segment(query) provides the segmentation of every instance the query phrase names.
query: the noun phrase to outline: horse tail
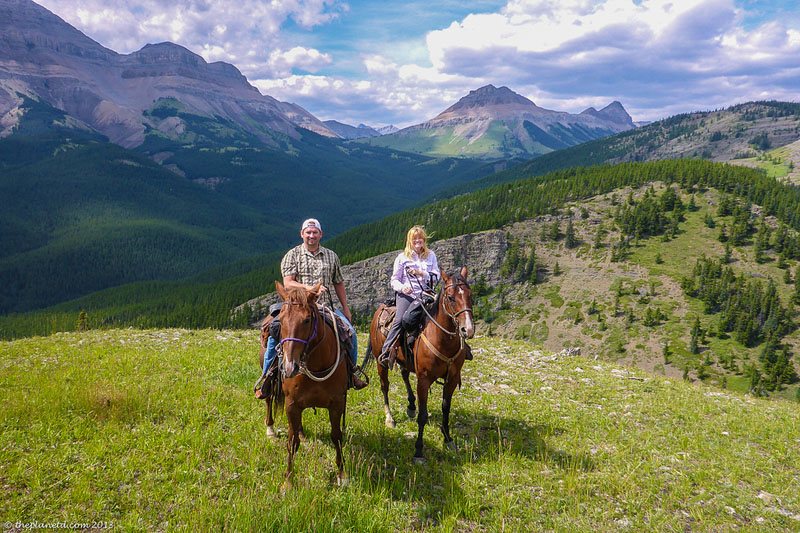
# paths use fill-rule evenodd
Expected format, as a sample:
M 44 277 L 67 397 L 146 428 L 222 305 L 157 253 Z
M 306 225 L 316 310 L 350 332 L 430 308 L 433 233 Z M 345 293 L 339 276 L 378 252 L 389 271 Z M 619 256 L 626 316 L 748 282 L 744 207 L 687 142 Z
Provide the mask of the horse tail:
M 268 401 L 272 401 L 273 403 L 274 412 L 279 412 L 284 410 L 285 404 L 285 397 L 281 386 L 279 386 L 272 396 Z
M 364 357 L 361 364 L 358 368 L 365 374 L 367 369 L 372 360 L 372 348 L 371 337 L 370 337 Z

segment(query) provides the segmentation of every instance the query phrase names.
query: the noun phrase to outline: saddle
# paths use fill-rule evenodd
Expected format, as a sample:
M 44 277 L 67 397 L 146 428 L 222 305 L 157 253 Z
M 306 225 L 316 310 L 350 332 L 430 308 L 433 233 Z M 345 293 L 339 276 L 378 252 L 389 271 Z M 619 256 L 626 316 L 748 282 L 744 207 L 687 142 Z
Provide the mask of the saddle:
M 349 353 L 352 349 L 352 339 L 355 335 L 355 331 L 347 323 L 343 318 L 332 312 L 326 306 L 320 306 L 319 311 L 326 324 L 338 332 L 340 345 L 345 353 Z M 280 322 L 276 319 L 282 304 L 281 302 L 270 307 L 270 313 L 263 321 L 261 325 L 261 343 L 263 347 L 266 347 L 268 339 L 271 336 L 277 340 L 280 336 Z M 334 327 L 332 316 L 336 319 L 336 326 Z
M 411 304 L 402 320 L 402 325 L 398 340 L 398 344 L 404 347 L 404 351 L 407 355 L 408 363 L 413 365 L 413 346 L 421 331 L 423 330 L 427 320 L 421 305 Z M 394 300 L 390 300 L 381 305 L 378 320 L 378 328 L 385 339 L 388 335 L 389 331 L 395 319 L 397 309 Z M 394 366 L 394 356 L 391 357 L 390 368 Z

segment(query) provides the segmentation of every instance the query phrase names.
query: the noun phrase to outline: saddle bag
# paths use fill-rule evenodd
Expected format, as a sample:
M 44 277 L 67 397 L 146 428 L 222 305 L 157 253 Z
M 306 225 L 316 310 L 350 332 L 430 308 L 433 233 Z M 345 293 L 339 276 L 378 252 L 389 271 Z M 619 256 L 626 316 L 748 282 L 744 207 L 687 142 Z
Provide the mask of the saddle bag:
M 401 325 L 405 331 L 412 333 L 421 328 L 425 320 L 425 310 L 423 304 L 427 309 L 434 302 L 434 298 L 424 292 L 419 299 L 416 299 L 410 304 L 401 320 Z

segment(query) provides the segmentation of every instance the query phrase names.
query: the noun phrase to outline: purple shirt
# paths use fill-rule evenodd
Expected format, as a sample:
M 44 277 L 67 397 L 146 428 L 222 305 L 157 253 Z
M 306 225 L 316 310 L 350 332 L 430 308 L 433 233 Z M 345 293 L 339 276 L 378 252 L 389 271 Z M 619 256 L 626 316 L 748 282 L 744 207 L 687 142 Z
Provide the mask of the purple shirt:
M 412 256 L 408 258 L 403 251 L 398 255 L 394 262 L 390 285 L 397 292 L 402 293 L 403 287 L 411 287 L 413 296 L 419 296 L 423 289 L 432 288 L 433 283 L 432 278 L 432 274 L 438 280 L 440 273 L 437 259 L 435 253 L 430 249 L 427 259 L 420 259 L 416 252 L 412 252 Z M 424 274 L 415 276 L 408 274 L 407 269 L 421 270 Z

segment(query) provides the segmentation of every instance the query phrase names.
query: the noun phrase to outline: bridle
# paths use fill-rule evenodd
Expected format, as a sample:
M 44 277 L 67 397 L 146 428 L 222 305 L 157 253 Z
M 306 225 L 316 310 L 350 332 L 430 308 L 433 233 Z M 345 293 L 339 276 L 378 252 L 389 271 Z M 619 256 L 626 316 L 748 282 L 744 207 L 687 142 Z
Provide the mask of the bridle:
M 467 307 L 455 313 L 448 309 L 447 302 L 450 297 L 446 294 L 448 289 L 463 285 L 469 288 L 468 284 L 461 280 L 457 280 L 443 287 L 439 297 L 444 299 L 442 302 L 442 307 L 447 315 L 449 316 L 456 330 L 451 332 L 437 322 L 430 314 L 424 305 L 422 306 L 425 313 L 440 330 L 451 337 L 458 334 L 458 321 L 457 317 L 463 313 L 468 312 L 472 315 L 473 311 L 471 307 Z
M 432 323 L 443 332 L 452 338 L 458 335 L 459 343 L 459 348 L 453 355 L 449 357 L 441 353 L 431 342 L 427 337 L 423 331 L 420 335 L 419 338 L 437 358 L 446 363 L 447 367 L 445 374 L 445 382 L 449 374 L 451 365 L 459 355 L 465 348 L 465 336 L 460 334 L 458 327 L 459 325 L 457 317 L 463 313 L 469 312 L 471 315 L 473 311 L 471 307 L 466 307 L 458 312 L 454 312 L 449 309 L 447 305 L 447 300 L 452 297 L 447 295 L 447 290 L 458 286 L 463 285 L 469 289 L 468 284 L 462 279 L 456 279 L 449 284 L 444 286 L 439 294 L 439 298 L 445 298 L 441 303 L 441 307 L 450 318 L 455 328 L 455 331 L 449 331 L 439 324 L 436 319 L 430 315 L 424 305 L 422 306 L 424 311 Z M 414 360 L 415 368 L 418 363 L 418 359 L 415 355 Z M 415 347 L 415 353 L 418 348 L 419 343 L 418 341 Z
M 333 327 L 334 329 L 337 348 L 337 355 L 336 360 L 330 368 L 321 372 L 317 372 L 309 370 L 306 365 L 306 359 L 319 346 L 326 336 L 326 329 L 323 324 L 322 331 L 322 336 L 319 341 L 309 350 L 309 345 L 316 335 L 320 318 L 320 314 L 316 304 L 309 304 L 314 322 L 314 328 L 311 334 L 307 340 L 292 337 L 282 338 L 279 343 L 282 353 L 284 343 L 291 341 L 303 344 L 304 348 L 300 355 L 299 368 L 300 372 L 312 380 L 319 382 L 324 381 L 331 377 L 341 362 L 341 349 L 338 339 L 338 330 L 335 318 L 332 311 L 328 310 L 332 316 Z M 291 305 L 301 306 L 305 304 L 300 302 L 285 302 Z

